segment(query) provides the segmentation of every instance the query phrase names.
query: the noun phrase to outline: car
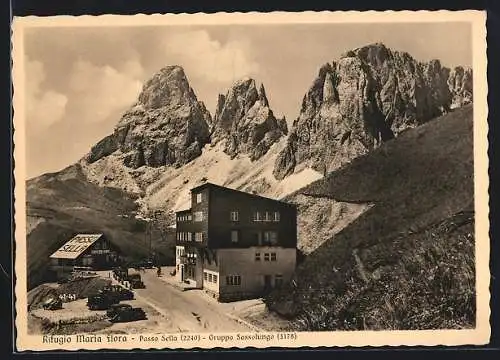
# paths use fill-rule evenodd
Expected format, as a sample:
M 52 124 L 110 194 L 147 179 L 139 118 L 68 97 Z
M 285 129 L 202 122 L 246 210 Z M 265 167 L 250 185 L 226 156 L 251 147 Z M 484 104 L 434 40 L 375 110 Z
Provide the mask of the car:
M 153 263 L 151 260 L 142 260 L 135 263 L 134 263 L 131 267 L 138 269 L 150 269 L 154 268 L 154 264 Z
M 110 306 L 106 313 L 106 315 L 110 318 L 114 317 L 118 312 L 132 309 L 132 306 L 128 304 L 124 304 L 118 303 L 120 304 L 114 304 Z
M 87 305 L 90 310 L 108 310 L 111 305 L 119 303 L 119 299 L 117 297 L 109 296 L 108 294 L 104 293 L 99 293 L 88 297 L 87 304 Z
M 132 274 L 128 276 L 128 281 L 130 282 L 131 286 L 131 287 L 136 289 L 138 288 L 142 289 L 145 288 L 145 285 L 142 280 L 140 274 Z
M 43 303 L 43 309 L 48 310 L 55 310 L 62 309 L 62 303 L 61 299 L 57 298 L 52 298 L 52 297 L 48 299 Z
M 132 321 L 143 320 L 147 319 L 147 318 L 146 314 L 142 308 L 126 308 L 122 309 L 118 309 L 116 312 L 110 319 L 111 322 L 127 322 Z
M 102 294 L 115 298 L 119 301 L 124 300 L 133 300 L 134 298 L 134 293 L 131 291 L 119 285 L 110 285 L 112 286 L 107 286 L 103 288 L 100 292 Z

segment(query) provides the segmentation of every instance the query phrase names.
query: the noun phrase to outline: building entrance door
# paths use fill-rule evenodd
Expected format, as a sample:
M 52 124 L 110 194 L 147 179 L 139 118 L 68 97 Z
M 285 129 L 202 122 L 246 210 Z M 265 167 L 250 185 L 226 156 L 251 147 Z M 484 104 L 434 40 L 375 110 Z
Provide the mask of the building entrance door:
M 264 275 L 264 292 L 266 293 L 270 291 L 271 291 L 272 287 L 271 280 L 271 275 Z

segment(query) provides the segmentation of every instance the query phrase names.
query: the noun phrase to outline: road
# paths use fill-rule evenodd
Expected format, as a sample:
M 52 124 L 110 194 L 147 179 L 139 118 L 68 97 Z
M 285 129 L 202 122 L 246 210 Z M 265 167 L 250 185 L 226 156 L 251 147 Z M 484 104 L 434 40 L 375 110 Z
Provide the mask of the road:
M 154 270 L 147 270 L 141 273 L 142 279 L 146 286 L 146 289 L 134 289 L 137 298 L 149 304 L 162 314 L 174 324 L 179 332 L 246 332 L 253 330 L 249 327 L 236 321 L 225 314 L 221 306 L 207 298 L 195 293 L 201 290 L 196 290 L 182 291 L 159 279 Z

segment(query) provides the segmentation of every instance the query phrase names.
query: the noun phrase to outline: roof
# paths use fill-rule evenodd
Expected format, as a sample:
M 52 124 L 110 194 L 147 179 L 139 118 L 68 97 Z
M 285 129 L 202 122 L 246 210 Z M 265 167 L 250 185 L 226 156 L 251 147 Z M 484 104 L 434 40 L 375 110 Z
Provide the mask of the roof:
M 86 250 L 99 239 L 104 235 L 102 234 L 78 234 L 67 242 L 60 248 L 50 256 L 50 258 L 75 259 L 77 258 Z
M 209 187 L 218 189 L 226 191 L 238 193 L 246 195 L 250 197 L 276 202 L 281 204 L 284 205 L 296 208 L 295 204 L 262 196 L 230 188 L 211 183 L 207 182 L 192 188 L 191 192 L 200 190 Z
M 191 212 L 191 208 L 187 208 L 189 209 L 184 209 L 176 211 L 176 214 L 188 213 Z

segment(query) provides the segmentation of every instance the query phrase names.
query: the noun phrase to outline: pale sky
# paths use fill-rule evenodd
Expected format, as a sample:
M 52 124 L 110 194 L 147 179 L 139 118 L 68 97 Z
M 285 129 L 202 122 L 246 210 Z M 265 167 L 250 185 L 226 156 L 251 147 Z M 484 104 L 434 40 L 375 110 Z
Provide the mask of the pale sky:
M 322 64 L 336 60 L 345 51 L 379 41 L 394 50 L 407 51 L 417 60 L 426 61 L 437 58 L 446 66 L 472 66 L 471 31 L 469 23 L 421 24 L 333 24 L 210 26 L 185 26 L 70 28 L 29 28 L 25 36 L 26 70 L 27 142 L 27 174 L 29 178 L 48 172 L 57 171 L 77 161 L 100 139 L 111 133 L 124 110 L 135 102 L 144 81 L 161 68 L 168 65 L 179 65 L 184 68 L 189 81 L 199 100 L 203 101 L 213 115 L 218 94 L 225 93 L 234 81 L 245 76 L 251 76 L 259 83 L 264 83 L 271 107 L 277 117 L 285 115 L 289 124 L 298 116 L 302 98 L 312 83 Z

